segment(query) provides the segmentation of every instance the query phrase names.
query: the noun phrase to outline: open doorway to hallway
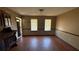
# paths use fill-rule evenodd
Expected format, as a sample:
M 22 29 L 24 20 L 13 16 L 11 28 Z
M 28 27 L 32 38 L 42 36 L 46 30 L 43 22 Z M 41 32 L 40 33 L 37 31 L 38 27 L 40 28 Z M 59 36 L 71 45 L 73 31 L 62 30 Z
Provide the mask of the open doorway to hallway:
M 17 29 L 17 31 L 16 34 L 18 40 L 21 36 L 22 38 L 22 18 L 16 17 Z

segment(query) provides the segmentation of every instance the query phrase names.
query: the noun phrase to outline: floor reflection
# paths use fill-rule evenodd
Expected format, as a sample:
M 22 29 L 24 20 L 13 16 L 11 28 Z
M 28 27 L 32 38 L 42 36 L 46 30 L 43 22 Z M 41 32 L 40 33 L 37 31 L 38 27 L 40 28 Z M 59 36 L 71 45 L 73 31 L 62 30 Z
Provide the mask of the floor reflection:
M 44 38 L 42 43 L 44 48 L 49 48 L 51 46 L 51 42 L 52 42 L 50 37 L 46 37 Z
M 33 37 L 30 42 L 30 47 L 35 48 L 37 47 L 38 43 L 37 38 Z

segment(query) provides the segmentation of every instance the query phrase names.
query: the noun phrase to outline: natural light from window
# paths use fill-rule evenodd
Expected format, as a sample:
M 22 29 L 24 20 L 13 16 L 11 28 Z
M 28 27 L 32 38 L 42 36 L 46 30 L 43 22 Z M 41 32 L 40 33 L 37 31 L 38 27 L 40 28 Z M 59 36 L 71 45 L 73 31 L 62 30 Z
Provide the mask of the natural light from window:
M 45 26 L 44 31 L 51 31 L 51 19 L 45 19 Z
M 38 29 L 38 24 L 37 19 L 31 19 L 31 31 L 37 31 L 38 30 L 37 27 Z

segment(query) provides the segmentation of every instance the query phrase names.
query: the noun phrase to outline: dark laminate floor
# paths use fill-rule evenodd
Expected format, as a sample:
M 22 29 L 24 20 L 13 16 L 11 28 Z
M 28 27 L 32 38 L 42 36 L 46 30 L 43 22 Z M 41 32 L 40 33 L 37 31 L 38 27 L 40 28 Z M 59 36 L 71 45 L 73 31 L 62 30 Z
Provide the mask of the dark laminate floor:
M 17 46 L 14 47 L 9 50 L 11 51 L 71 51 L 76 50 L 76 49 L 66 43 L 60 39 L 59 39 L 55 36 L 25 36 L 27 37 L 23 37 L 17 41 Z

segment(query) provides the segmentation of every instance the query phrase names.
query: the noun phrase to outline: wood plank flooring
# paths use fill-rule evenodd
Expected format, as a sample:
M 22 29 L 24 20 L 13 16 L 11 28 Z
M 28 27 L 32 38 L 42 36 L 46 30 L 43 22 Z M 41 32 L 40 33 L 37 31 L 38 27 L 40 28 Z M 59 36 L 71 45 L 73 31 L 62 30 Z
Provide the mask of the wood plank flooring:
M 74 51 L 78 50 L 74 48 L 62 40 L 58 38 L 55 36 L 25 36 L 27 37 L 23 37 L 19 39 L 18 38 L 17 44 L 18 45 L 10 49 L 10 51 Z

